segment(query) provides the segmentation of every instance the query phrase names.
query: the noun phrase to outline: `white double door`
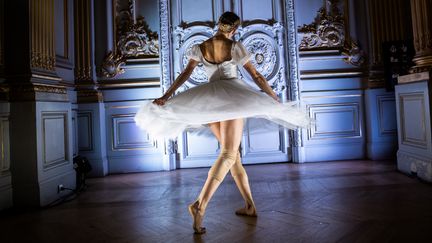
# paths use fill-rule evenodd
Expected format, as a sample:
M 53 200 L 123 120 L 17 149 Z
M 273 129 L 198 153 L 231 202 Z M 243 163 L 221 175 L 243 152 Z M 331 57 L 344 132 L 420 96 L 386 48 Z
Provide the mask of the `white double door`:
M 282 100 L 286 100 L 288 92 L 286 83 L 285 40 L 285 30 L 283 24 L 283 8 L 281 1 L 267 0 L 230 1 L 218 0 L 174 0 L 170 1 L 172 32 L 172 50 L 174 77 L 177 77 L 188 61 L 185 54 L 191 46 L 201 42 L 212 36 L 216 31 L 214 24 L 222 13 L 226 11 L 233 11 L 240 15 L 243 22 L 235 38 L 243 43 L 252 54 L 251 61 L 266 78 Z M 241 145 L 244 164 L 255 163 L 287 162 L 291 160 L 291 152 L 289 138 L 289 132 L 275 124 L 267 124 L 263 132 L 262 121 L 254 118 L 248 118 L 246 122 Z M 177 149 L 178 157 L 176 163 L 177 168 L 184 168 L 210 166 L 214 161 L 219 153 L 220 147 L 216 139 L 212 136 L 198 136 L 185 131 L 177 140 Z M 208 81 L 203 68 L 200 64 L 194 71 L 191 77 L 178 92 L 180 92 Z M 239 76 L 249 84 L 257 88 L 250 77 L 243 70 L 239 70 Z M 260 131 L 255 129 L 260 126 Z

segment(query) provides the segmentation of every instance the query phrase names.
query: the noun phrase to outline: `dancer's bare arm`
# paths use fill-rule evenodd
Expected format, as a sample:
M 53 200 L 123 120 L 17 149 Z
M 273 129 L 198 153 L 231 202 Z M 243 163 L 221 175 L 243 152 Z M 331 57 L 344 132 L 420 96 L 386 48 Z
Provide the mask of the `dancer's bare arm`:
M 244 67 L 248 72 L 250 74 L 254 81 L 258 86 L 260 88 L 266 93 L 270 96 L 277 101 L 279 101 L 279 99 L 277 95 L 272 89 L 263 75 L 257 71 L 254 65 L 249 61 L 244 65 Z
M 190 59 L 186 67 L 176 79 L 169 89 L 166 92 L 163 96 L 159 98 L 154 100 L 153 103 L 159 105 L 164 105 L 168 98 L 172 96 L 177 89 L 189 78 L 192 73 L 194 69 L 198 64 L 199 62 L 193 59 Z

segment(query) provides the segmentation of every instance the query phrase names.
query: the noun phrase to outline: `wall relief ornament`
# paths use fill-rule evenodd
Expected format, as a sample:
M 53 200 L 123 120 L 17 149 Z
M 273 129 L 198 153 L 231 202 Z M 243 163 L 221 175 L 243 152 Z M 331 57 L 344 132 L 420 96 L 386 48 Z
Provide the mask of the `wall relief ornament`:
M 125 65 L 126 60 L 130 59 L 149 58 L 159 58 L 159 41 L 157 32 L 152 32 L 142 16 L 135 17 L 135 0 L 114 0 L 113 3 L 115 24 L 115 36 L 114 40 L 115 44 L 114 51 L 110 52 L 105 58 L 101 68 L 100 75 L 104 77 L 111 78 L 117 75 L 124 73 L 124 69 L 120 67 Z
M 283 40 L 283 26 L 279 23 L 274 23 L 270 24 L 255 24 L 244 27 L 239 27 L 237 37 L 245 46 L 252 55 L 250 60 L 260 72 L 265 76 L 269 83 L 278 94 L 282 93 L 286 88 L 284 63 Z M 174 37 L 173 44 L 178 53 L 178 58 L 180 58 L 180 66 L 176 69 L 178 74 L 185 68 L 189 60 L 187 56 L 188 51 L 195 45 L 201 43 L 215 34 L 217 30 L 216 26 L 213 28 L 206 26 L 194 26 L 186 28 L 178 26 L 173 32 Z M 189 79 L 183 86 L 178 89 L 179 93 L 191 87 L 207 82 L 208 78 L 203 65 L 200 63 L 194 70 Z M 240 69 L 240 76 L 244 79 L 248 75 L 245 70 Z
M 286 90 L 285 66 L 283 33 L 283 27 L 280 22 L 269 24 L 254 24 L 243 28 L 239 28 L 239 38 L 240 40 L 252 55 L 250 61 L 256 68 L 268 81 L 273 90 L 279 95 Z M 242 78 L 249 76 L 244 69 L 240 69 L 240 74 Z
M 173 31 L 174 39 L 173 43 L 174 47 L 178 52 L 178 56 L 175 55 L 174 58 L 178 58 L 180 60 L 179 67 L 176 69 L 178 74 L 185 68 L 189 60 L 187 54 L 191 49 L 193 45 L 199 44 L 206 40 L 212 36 L 216 33 L 217 29 L 206 26 L 199 25 L 201 26 L 193 26 L 185 28 L 181 26 L 177 26 Z M 197 67 L 193 71 L 189 79 L 183 86 L 179 88 L 177 92 L 181 92 L 194 86 L 207 82 L 208 78 L 204 67 L 202 63 L 199 63 Z
M 349 34 L 347 30 L 348 24 L 344 15 L 340 9 L 342 4 L 348 4 L 347 0 L 342 2 L 339 0 L 326 0 L 324 6 L 320 8 L 314 22 L 310 24 L 306 24 L 298 27 L 298 32 L 303 34 L 299 47 L 300 51 L 316 50 L 323 49 L 340 49 L 347 57 L 343 60 L 353 65 L 358 66 L 363 65 L 364 59 L 363 54 L 356 43 L 348 36 Z

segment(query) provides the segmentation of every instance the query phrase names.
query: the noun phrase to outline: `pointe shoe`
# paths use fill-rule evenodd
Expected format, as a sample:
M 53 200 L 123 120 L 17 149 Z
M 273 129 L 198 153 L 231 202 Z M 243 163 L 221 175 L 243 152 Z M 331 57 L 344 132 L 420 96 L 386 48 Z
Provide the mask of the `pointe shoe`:
M 257 215 L 255 206 L 246 206 L 244 207 L 239 209 L 235 211 L 236 216 L 237 215 L 244 216 L 257 217 Z
M 204 212 L 200 212 L 202 211 L 198 208 L 198 201 L 196 201 L 188 206 L 189 213 L 190 213 L 193 220 L 193 225 L 194 233 L 197 234 L 203 234 L 206 232 L 206 228 L 205 227 L 201 227 L 202 217 L 203 219 Z

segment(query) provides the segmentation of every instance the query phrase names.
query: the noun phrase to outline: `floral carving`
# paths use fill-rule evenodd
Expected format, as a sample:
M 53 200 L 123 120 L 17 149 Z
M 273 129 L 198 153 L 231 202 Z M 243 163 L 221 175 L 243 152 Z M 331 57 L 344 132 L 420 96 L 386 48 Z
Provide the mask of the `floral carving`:
M 299 47 L 301 51 L 321 49 L 331 49 L 333 48 L 340 49 L 345 56 L 344 61 L 356 66 L 361 66 L 364 62 L 363 52 L 359 48 L 357 44 L 346 34 L 346 25 L 344 16 L 339 7 L 340 3 L 340 0 L 328 0 L 326 6 L 323 6 L 318 12 L 318 14 L 313 23 L 306 25 L 306 24 L 298 28 L 298 32 L 303 34 Z
M 331 47 L 342 47 L 344 43 L 345 39 L 345 25 L 343 15 L 340 11 L 338 7 L 339 0 L 330 0 L 331 4 L 331 8 L 329 11 L 326 6 L 322 7 L 318 12 L 318 15 L 313 23 L 308 25 L 304 25 L 298 29 L 298 33 L 303 33 L 303 37 L 300 44 L 300 50 L 307 50 L 316 48 Z
M 128 0 L 126 7 L 120 3 L 124 2 L 119 0 L 115 1 L 116 15 L 115 22 L 116 20 L 116 37 L 115 50 L 107 55 L 103 63 L 99 74 L 105 77 L 110 78 L 114 77 L 125 72 L 122 67 L 127 59 L 136 58 L 159 57 L 159 41 L 157 32 L 152 32 L 142 16 L 135 18 L 134 1 Z

